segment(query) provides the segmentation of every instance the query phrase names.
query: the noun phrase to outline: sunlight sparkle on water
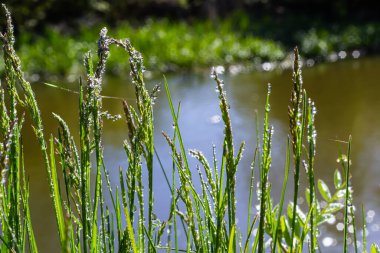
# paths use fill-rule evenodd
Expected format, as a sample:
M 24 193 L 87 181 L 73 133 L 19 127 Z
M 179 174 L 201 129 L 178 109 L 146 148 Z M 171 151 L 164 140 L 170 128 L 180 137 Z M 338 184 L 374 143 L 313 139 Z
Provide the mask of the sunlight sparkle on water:
M 340 51 L 338 54 L 339 58 L 341 59 L 345 59 L 347 57 L 347 53 L 344 51 Z
M 336 226 L 337 230 L 339 231 L 343 231 L 344 227 L 344 224 L 342 223 L 338 223 Z
M 374 210 L 370 210 L 367 212 L 367 216 L 373 218 L 375 215 L 376 214 Z
M 332 225 L 333 224 L 337 221 L 336 220 L 335 216 L 331 216 L 327 221 L 327 223 Z
M 360 57 L 360 51 L 358 50 L 354 50 L 352 53 L 352 57 L 356 59 Z
M 322 243 L 324 247 L 328 247 L 335 246 L 337 242 L 336 240 L 331 237 L 325 237 L 324 239 L 323 237 Z
M 370 231 L 376 232 L 380 231 L 380 225 L 378 224 L 373 224 L 374 225 L 371 225 L 370 229 L 372 230 Z
M 265 71 L 271 71 L 274 67 L 274 65 L 273 64 L 269 62 L 266 62 L 262 64 L 262 69 Z
M 216 124 L 220 122 L 221 120 L 221 116 L 219 115 L 212 115 L 214 116 L 210 117 L 210 121 L 212 124 Z

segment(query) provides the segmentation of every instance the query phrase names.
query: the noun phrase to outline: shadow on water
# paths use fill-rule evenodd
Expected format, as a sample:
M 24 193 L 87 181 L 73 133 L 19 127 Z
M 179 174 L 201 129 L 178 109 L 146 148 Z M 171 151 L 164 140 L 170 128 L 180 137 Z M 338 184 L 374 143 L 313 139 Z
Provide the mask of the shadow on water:
M 332 187 L 334 170 L 340 166 L 335 162 L 340 151 L 345 152 L 345 147 L 335 140 L 347 140 L 349 135 L 353 135 L 352 172 L 352 179 L 354 190 L 354 201 L 357 206 L 357 222 L 360 226 L 361 214 L 361 204 L 365 204 L 366 218 L 368 225 L 368 244 L 380 236 L 380 201 L 377 197 L 380 192 L 379 180 L 380 176 L 380 118 L 377 114 L 380 110 L 380 85 L 379 80 L 380 58 L 369 58 L 330 64 L 323 64 L 303 71 L 304 85 L 317 107 L 316 125 L 318 133 L 316 167 L 316 177 L 322 179 Z M 291 88 L 291 71 L 277 72 L 240 74 L 233 76 L 227 74 L 223 76 L 230 105 L 236 145 L 245 140 L 247 145 L 237 176 L 238 225 L 242 231 L 246 231 L 246 214 L 249 190 L 250 166 L 256 144 L 255 124 L 255 110 L 259 111 L 260 128 L 268 82 L 272 83 L 271 108 L 270 121 L 275 130 L 272 155 L 273 159 L 270 177 L 272 188 L 272 196 L 277 202 L 280 195 L 284 168 L 286 139 L 288 132 L 288 122 L 287 109 Z M 186 74 L 168 77 L 168 81 L 175 104 L 181 102 L 180 126 L 186 149 L 195 148 L 201 150 L 210 160 L 212 156 L 212 145 L 216 144 L 218 156 L 221 157 L 223 130 L 215 86 L 207 74 Z M 56 224 L 49 195 L 45 170 L 41 165 L 40 153 L 29 123 L 26 121 L 23 139 L 25 150 L 36 150 L 26 154 L 27 173 L 30 179 L 32 220 L 41 252 L 53 252 L 57 250 L 58 244 Z M 33 85 L 44 119 L 46 132 L 56 134 L 57 124 L 51 116 L 51 111 L 60 114 L 67 122 L 74 136 L 78 133 L 78 95 L 47 87 L 38 83 Z M 106 121 L 104 129 L 105 162 L 114 183 L 118 183 L 118 169 L 120 165 L 125 171 L 127 165 L 126 156 L 122 147 L 123 140 L 127 138 L 127 130 L 124 120 L 116 122 Z M 164 92 L 161 92 L 155 108 L 156 148 L 170 176 L 171 169 L 170 150 L 160 131 L 172 134 L 172 120 Z M 162 220 L 166 220 L 169 212 L 170 194 L 161 170 L 157 169 L 154 176 L 155 180 L 154 191 L 156 215 Z M 340 251 L 344 231 L 339 231 L 343 216 L 338 214 L 335 223 L 321 227 L 320 245 L 330 252 Z M 104 95 L 132 98 L 134 93 L 128 80 L 108 79 L 104 87 Z M 103 102 L 105 109 L 114 114 L 122 114 L 121 101 L 106 98 Z M 68 84 L 68 88 L 77 89 L 78 84 Z M 292 187 L 288 187 L 288 200 L 292 193 Z M 191 167 L 195 169 L 195 159 L 191 159 Z M 305 177 L 302 182 L 302 187 L 306 186 Z

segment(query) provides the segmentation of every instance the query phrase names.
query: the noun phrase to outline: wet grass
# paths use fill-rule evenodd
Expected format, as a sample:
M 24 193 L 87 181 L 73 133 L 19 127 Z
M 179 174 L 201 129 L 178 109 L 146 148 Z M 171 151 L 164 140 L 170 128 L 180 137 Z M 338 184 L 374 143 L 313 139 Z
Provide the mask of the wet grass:
M 90 52 L 85 55 L 86 78 L 79 83 L 79 96 L 78 107 L 80 140 L 76 143 L 63 117 L 54 114 L 59 130 L 55 136 L 45 132 L 35 96 L 21 69 L 21 63 L 14 49 L 14 37 L 10 14 L 3 5 L 8 25 L 0 36 L 5 67 L 4 76 L 4 86 L 0 90 L 1 141 L 0 150 L 1 181 L 0 196 L 0 252 L 38 252 L 38 245 L 44 243 L 35 241 L 28 201 L 29 187 L 23 162 L 22 127 L 24 113 L 30 114 L 46 170 L 50 193 L 55 213 L 61 252 L 155 252 L 159 251 L 214 252 L 279 252 L 317 252 L 319 248 L 319 227 L 341 209 L 345 212 L 345 222 L 343 252 L 348 252 L 348 226 L 353 225 L 356 230 L 350 177 L 351 163 L 350 158 L 351 136 L 346 144 L 347 152 L 339 157 L 341 169 L 334 172 L 334 192 L 323 181 L 314 179 L 314 162 L 316 151 L 315 106 L 303 88 L 298 49 L 294 49 L 293 84 L 288 112 L 289 116 L 289 137 L 285 157 L 284 181 L 280 203 L 273 202 L 269 177 L 271 166 L 273 128 L 270 123 L 270 86 L 266 98 L 263 134 L 257 133 L 258 143 L 252 161 L 247 232 L 243 231 L 237 226 L 236 201 L 236 174 L 244 149 L 244 142 L 235 148 L 229 103 L 223 82 L 214 68 L 210 77 L 215 81 L 224 128 L 224 138 L 220 155 L 214 147 L 212 158 L 206 158 L 200 150 L 186 150 L 179 125 L 180 105 L 173 104 L 168 84 L 164 78 L 164 88 L 171 111 L 174 129 L 172 133 L 163 133 L 171 150 L 172 167 L 156 166 L 153 161 L 161 159 L 155 151 L 154 132 L 154 103 L 159 91 L 159 86 L 150 91 L 145 87 L 143 57 L 131 44 L 129 40 L 119 40 L 109 37 L 106 28 L 101 29 L 96 61 Z M 103 78 L 112 46 L 121 48 L 129 59 L 130 75 L 135 92 L 136 105 L 132 106 L 125 100 L 121 105 L 124 109 L 129 138 L 123 143 L 128 167 L 120 170 L 119 182 L 111 182 L 103 158 L 103 120 L 119 118 L 102 110 L 102 93 Z M 167 207 L 168 217 L 165 221 L 157 220 L 155 212 L 153 184 L 163 184 L 154 179 L 159 170 L 171 175 L 166 177 L 171 194 L 171 204 Z M 289 171 L 294 171 L 293 202 L 283 205 Z M 300 188 L 299 180 L 302 170 L 306 170 L 309 184 L 308 188 Z M 308 207 L 303 210 L 297 201 L 301 193 L 306 195 Z M 199 160 L 196 168 L 189 167 L 189 158 Z M 251 207 L 257 204 L 261 207 L 252 218 Z M 370 252 L 380 252 L 377 245 L 373 244 Z M 147 174 L 148 186 L 144 185 L 143 174 Z M 258 196 L 258 204 L 253 201 L 254 190 Z M 179 240 L 178 233 L 184 234 L 186 239 Z M 354 244 L 357 252 L 355 229 Z M 199 187 L 194 183 L 199 179 Z M 95 177 L 90 176 L 95 171 Z M 18 85 L 23 89 L 16 89 Z

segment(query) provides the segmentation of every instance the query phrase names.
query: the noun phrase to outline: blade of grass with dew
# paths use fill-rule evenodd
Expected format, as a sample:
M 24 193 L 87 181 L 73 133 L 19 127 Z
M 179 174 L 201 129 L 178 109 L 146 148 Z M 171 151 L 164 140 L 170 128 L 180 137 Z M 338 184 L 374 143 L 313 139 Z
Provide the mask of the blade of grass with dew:
M 173 221 L 174 232 L 174 236 L 175 252 L 178 253 L 178 234 L 177 219 L 176 208 L 178 208 L 176 194 L 176 190 L 175 192 L 176 186 L 176 181 L 175 164 L 176 163 L 172 162 L 172 175 L 171 196 L 172 200 L 171 205 L 171 213 Z M 177 109 L 177 113 L 176 114 L 178 119 L 180 111 L 181 105 L 179 102 Z M 186 234 L 185 226 L 183 220 L 181 220 L 183 229 Z M 168 240 L 169 248 L 171 248 L 171 238 L 169 237 Z M 177 140 L 175 139 L 177 135 L 176 133 L 176 129 L 174 129 L 174 137 L 173 141 Z M 170 232 L 169 236 L 172 232 L 172 230 L 169 226 Z M 163 166 L 162 169 L 164 170 Z
M 176 136 L 178 139 L 179 144 L 182 156 L 181 155 L 181 159 L 183 159 L 185 172 L 188 178 L 190 179 L 191 177 L 191 172 L 189 168 L 186 151 L 185 150 L 180 129 L 178 123 L 178 119 L 176 113 L 175 113 L 173 104 L 170 92 L 166 78 L 164 77 L 164 85 L 170 109 L 172 116 L 174 122 L 173 122 L 175 129 Z M 199 243 L 197 234 L 195 230 L 194 224 L 195 224 L 192 211 L 192 206 L 191 202 L 187 202 L 188 213 L 190 221 L 190 229 L 193 235 L 193 239 L 197 249 L 199 248 Z M 194 197 L 198 197 L 195 190 L 192 186 L 192 184 L 190 184 L 193 193 L 195 193 Z M 186 185 L 186 177 L 184 177 L 185 181 L 182 182 Z M 176 167 L 181 168 L 178 163 Z M 180 174 L 181 173 L 181 169 L 179 169 Z M 173 143 L 172 148 L 173 149 L 174 148 Z M 189 248 L 189 242 L 188 244 L 188 250 Z M 200 200 L 199 203 L 201 203 L 202 204 Z
M 38 253 L 38 249 L 36 240 L 34 234 L 31 217 L 30 213 L 29 202 L 29 186 L 26 182 L 26 180 L 25 179 L 23 184 L 24 186 L 24 192 L 26 193 L 24 198 L 25 198 L 24 206 L 25 210 L 25 217 L 27 229 L 28 237 L 29 251 L 32 253 Z
M 287 141 L 285 169 L 284 179 L 282 188 L 280 201 L 278 209 L 278 215 L 277 222 L 275 228 L 274 239 L 273 237 L 272 252 L 275 253 L 276 251 L 276 247 L 278 235 L 278 229 L 279 229 L 282 212 L 285 195 L 286 191 L 288 178 L 290 167 L 290 148 L 291 150 L 290 144 L 290 140 L 288 137 Z
M 54 145 L 54 141 L 52 136 L 51 135 L 50 142 L 50 157 L 51 167 L 50 165 L 51 171 L 51 181 L 53 185 L 52 186 L 54 190 L 54 200 L 53 198 L 55 213 L 56 211 L 56 218 L 61 246 L 63 250 L 64 247 L 64 243 L 66 239 L 65 236 L 66 236 L 65 231 L 65 222 L 63 212 L 61 195 L 60 192 L 56 166 L 55 162 Z
M 135 252 L 139 252 L 137 246 L 136 248 L 135 237 L 133 227 L 131 223 L 130 217 L 128 212 L 128 208 L 124 208 L 125 216 L 127 225 L 127 229 L 131 243 L 131 245 L 134 253 Z
M 223 193 L 223 188 L 225 171 L 226 155 L 225 156 L 226 148 L 226 144 L 224 141 L 223 150 L 222 161 L 220 167 L 219 178 L 219 182 L 217 186 L 218 192 L 217 205 L 216 203 L 217 209 L 217 231 L 216 240 L 217 252 L 222 249 L 223 237 L 223 229 L 225 212 L 226 208 L 225 201 L 226 192 L 224 191 Z
M 254 177 L 254 171 L 255 169 L 257 156 L 259 155 L 259 149 L 260 141 L 259 132 L 259 128 L 258 113 L 256 109 L 255 114 L 255 119 L 256 125 L 255 123 L 256 129 L 256 148 L 255 148 L 253 160 L 251 166 L 250 186 L 249 191 L 248 205 L 248 209 L 247 214 L 248 212 L 247 224 L 250 224 L 252 207 L 253 197 Z M 247 240 L 248 238 L 250 233 L 249 231 L 250 229 L 248 225 L 247 228 L 247 235 L 248 233 Z
M 347 155 L 347 165 L 345 173 L 345 187 L 346 185 L 345 192 L 345 202 L 344 221 L 344 233 L 343 252 L 346 253 L 347 251 L 347 246 L 348 226 L 349 222 L 348 219 L 349 193 L 349 187 L 350 167 L 350 162 L 351 148 L 351 144 L 352 138 L 353 137 L 349 136 L 348 146 Z
M 233 226 L 229 237 L 230 238 L 229 240 L 228 253 L 232 253 L 235 252 L 235 249 L 233 248 L 234 242 L 233 243 L 235 236 L 235 232 L 236 226 Z
M 3 55 L 4 61 L 8 67 L 8 71 L 11 71 L 14 75 L 15 79 L 19 80 L 20 85 L 24 93 L 26 106 L 29 110 L 32 120 L 34 128 L 35 133 L 43 156 L 44 165 L 48 176 L 48 181 L 51 178 L 50 171 L 49 155 L 48 155 L 46 142 L 44 138 L 44 132 L 42 123 L 42 119 L 40 113 L 34 93 L 29 82 L 25 80 L 22 70 L 20 61 L 14 49 L 14 44 L 15 40 L 14 38 L 13 27 L 11 19 L 11 15 L 6 6 L 2 3 L 2 7 L 5 13 L 6 19 L 6 32 L 0 34 L 0 40 L 2 41 L 4 54 Z M 49 186 L 50 194 L 54 197 L 54 190 L 51 182 L 49 182 Z
M 189 173 L 190 171 L 188 168 L 188 163 L 186 153 L 183 142 L 182 137 L 178 123 L 178 119 L 176 114 L 174 108 L 172 100 L 171 95 L 166 78 L 164 75 L 164 85 L 166 93 L 168 100 L 167 98 L 170 108 L 170 109 L 172 116 L 174 122 L 173 123 L 175 128 L 176 134 L 176 138 L 177 136 L 180 146 L 181 152 L 183 157 L 185 165 L 188 170 Z
M 271 143 L 272 139 L 273 127 L 269 127 L 269 119 L 270 105 L 269 100 L 271 91 L 270 84 L 268 84 L 268 89 L 265 106 L 264 127 L 263 143 L 263 147 L 261 163 L 260 167 L 261 171 L 260 180 L 261 195 L 260 200 L 260 215 L 258 235 L 259 239 L 258 240 L 258 252 L 264 252 L 264 244 L 265 224 L 265 220 L 267 208 L 266 203 L 268 200 L 270 192 L 268 192 L 268 177 L 271 164 Z
M 308 136 L 309 150 L 308 159 L 307 172 L 309 180 L 309 185 L 310 189 L 309 193 L 310 209 L 312 210 L 310 220 L 310 225 L 311 253 L 316 253 L 316 241 L 317 233 L 316 235 L 315 204 L 315 188 L 314 171 L 315 149 L 316 143 L 316 139 L 315 120 L 316 109 L 313 102 L 309 98 L 308 103 L 307 115 L 308 119 Z
M 226 144 L 226 183 L 226 188 L 228 199 L 227 207 L 228 209 L 228 225 L 230 233 L 231 234 L 232 227 L 236 225 L 236 202 L 235 198 L 236 184 L 236 174 L 237 165 L 234 154 L 233 136 L 232 129 L 231 121 L 229 111 L 229 104 L 228 104 L 225 92 L 223 88 L 224 84 L 223 80 L 219 79 L 218 75 L 214 67 L 211 71 L 211 78 L 216 82 L 218 94 L 220 111 L 222 115 L 222 119 L 224 123 L 224 140 Z M 233 247 L 234 245 L 234 253 L 236 250 L 236 237 L 234 233 Z
M 244 246 L 244 253 L 247 253 L 248 252 L 249 244 L 250 237 L 252 234 L 253 229 L 255 224 L 257 220 L 259 215 L 257 213 L 254 218 L 251 224 L 248 229 L 246 240 Z

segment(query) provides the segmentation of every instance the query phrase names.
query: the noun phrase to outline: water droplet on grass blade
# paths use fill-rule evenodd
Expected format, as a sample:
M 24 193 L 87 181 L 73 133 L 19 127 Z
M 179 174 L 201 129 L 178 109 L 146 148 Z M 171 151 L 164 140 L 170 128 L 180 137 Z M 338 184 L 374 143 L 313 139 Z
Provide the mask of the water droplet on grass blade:
M 218 65 L 220 66 L 215 67 L 215 71 L 219 76 L 219 74 L 223 74 L 225 71 L 225 70 L 224 66 Z
M 217 74 L 215 70 L 215 67 L 212 67 L 211 69 L 210 78 L 212 79 L 216 79 L 217 78 Z

